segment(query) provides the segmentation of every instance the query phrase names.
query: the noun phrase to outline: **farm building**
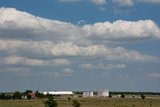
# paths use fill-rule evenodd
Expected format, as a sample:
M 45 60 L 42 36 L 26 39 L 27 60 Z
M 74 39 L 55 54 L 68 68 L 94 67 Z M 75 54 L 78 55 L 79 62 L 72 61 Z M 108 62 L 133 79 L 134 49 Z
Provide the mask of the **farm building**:
M 93 97 L 94 95 L 92 91 L 86 91 L 84 92 L 83 92 L 82 96 L 85 97 Z
M 109 92 L 106 88 L 106 90 L 103 90 L 97 91 L 97 96 L 100 97 L 108 97 L 109 96 Z
M 43 93 L 45 95 L 50 94 L 56 96 L 72 96 L 73 94 L 73 92 L 71 91 L 43 91 L 40 93 Z

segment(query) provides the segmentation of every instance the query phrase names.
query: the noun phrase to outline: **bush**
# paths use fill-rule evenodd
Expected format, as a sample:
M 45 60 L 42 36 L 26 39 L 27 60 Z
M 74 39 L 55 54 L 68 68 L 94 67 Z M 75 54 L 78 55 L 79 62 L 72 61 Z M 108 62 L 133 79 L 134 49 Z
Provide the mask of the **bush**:
M 145 99 L 145 97 L 142 93 L 141 98 L 144 99 Z
M 18 91 L 16 91 L 13 95 L 13 99 L 22 99 L 21 93 Z
M 109 98 L 112 98 L 112 96 L 113 95 L 109 94 Z
M 123 94 L 121 94 L 121 98 L 125 98 L 125 95 Z
M 46 107 L 57 107 L 57 100 L 56 102 L 52 96 L 49 96 L 47 101 L 44 102 L 45 106 Z
M 81 103 L 76 100 L 73 100 L 72 106 L 73 105 L 75 107 L 80 107 L 81 104 L 79 104 Z

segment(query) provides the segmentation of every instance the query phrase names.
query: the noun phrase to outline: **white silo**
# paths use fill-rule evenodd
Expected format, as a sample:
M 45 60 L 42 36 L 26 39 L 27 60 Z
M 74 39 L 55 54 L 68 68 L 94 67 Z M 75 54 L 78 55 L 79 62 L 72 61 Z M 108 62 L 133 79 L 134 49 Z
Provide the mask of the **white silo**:
M 89 91 L 83 92 L 83 95 L 81 96 L 86 97 L 93 97 L 94 96 L 93 92 Z
M 97 96 L 102 97 L 108 97 L 109 95 L 109 91 L 107 90 L 100 90 L 102 91 L 97 91 Z

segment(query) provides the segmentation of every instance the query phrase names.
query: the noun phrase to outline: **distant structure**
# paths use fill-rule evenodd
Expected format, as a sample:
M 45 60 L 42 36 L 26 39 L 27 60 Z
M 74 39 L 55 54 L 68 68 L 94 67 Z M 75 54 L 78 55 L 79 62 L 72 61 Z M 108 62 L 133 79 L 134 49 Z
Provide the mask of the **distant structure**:
M 103 90 L 97 91 L 97 96 L 100 97 L 108 97 L 109 96 L 109 92 L 106 88 L 106 90 Z
M 94 95 L 92 91 L 85 91 L 84 93 L 83 91 L 82 97 L 93 97 Z
M 41 91 L 43 92 L 39 92 L 45 95 L 50 94 L 50 95 L 59 96 L 72 96 L 73 94 L 73 92 L 71 91 Z

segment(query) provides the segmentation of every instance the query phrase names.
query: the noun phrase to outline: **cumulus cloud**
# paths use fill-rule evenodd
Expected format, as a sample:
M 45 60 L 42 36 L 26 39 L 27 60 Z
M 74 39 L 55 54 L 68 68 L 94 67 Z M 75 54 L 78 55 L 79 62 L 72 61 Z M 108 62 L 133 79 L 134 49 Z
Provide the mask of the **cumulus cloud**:
M 84 63 L 86 64 L 81 64 L 80 67 L 86 69 L 92 69 L 93 67 L 93 65 L 89 63 Z
M 156 3 L 160 4 L 160 0 L 138 0 L 136 1 L 147 3 Z
M 160 80 L 160 73 L 151 73 L 147 75 L 149 76 L 147 77 L 155 78 L 159 78 Z
M 65 68 L 65 70 L 64 68 L 62 74 L 65 76 L 73 76 L 74 74 L 73 75 L 74 71 L 73 70 L 69 68 Z
M 5 52 L 9 54 L 30 55 L 35 56 L 33 57 L 38 57 L 38 56 L 42 58 L 52 57 L 57 56 L 55 57 L 64 56 L 75 56 L 82 57 L 86 56 L 93 57 L 104 57 L 105 59 L 112 60 L 132 61 L 138 61 L 142 62 L 151 61 L 158 61 L 159 58 L 158 58 L 154 56 L 144 55 L 140 53 L 137 51 L 130 51 L 122 47 L 113 48 L 109 48 L 104 45 L 97 45 L 83 46 L 79 46 L 73 43 L 69 42 L 54 43 L 49 41 L 33 41 L 33 42 L 14 40 L 1 40 L 0 43 L 0 52 Z M 43 63 L 43 62 L 35 60 L 35 63 Z M 29 54 L 26 54 L 27 53 Z
M 45 68 L 52 66 L 56 67 L 58 66 L 69 67 L 59 72 L 51 72 L 54 76 L 58 75 L 67 74 L 71 75 L 74 71 L 70 68 L 71 62 L 66 58 L 74 57 L 81 59 L 82 57 L 91 58 L 102 58 L 108 61 L 126 61 L 149 62 L 159 62 L 159 57 L 147 55 L 139 52 L 135 50 L 129 50 L 125 48 L 121 47 L 109 47 L 106 45 L 106 41 L 122 41 L 120 42 L 131 40 L 156 39 L 160 39 L 160 31 L 158 25 L 151 20 L 127 21 L 122 20 L 118 20 L 113 22 L 99 22 L 92 24 L 87 24 L 80 26 L 69 23 L 56 20 L 51 20 L 38 17 L 32 15 L 26 12 L 19 11 L 13 8 L 0 8 L 0 64 L 7 67 L 11 66 L 16 67 L 29 67 L 21 69 L 20 68 L 16 68 L 11 71 L 11 69 L 6 69 L 6 71 L 16 72 L 33 70 L 32 68 L 40 67 L 41 66 Z M 112 69 L 113 67 L 122 68 L 126 65 L 106 65 L 101 64 L 97 65 L 96 69 Z M 93 65 L 88 63 L 81 66 L 84 68 L 93 68 Z
M 57 1 L 64 2 L 78 2 L 83 0 L 59 0 Z
M 107 3 L 107 0 L 91 0 L 91 2 L 97 5 L 103 5 Z
M 141 39 L 145 39 L 160 38 L 160 33 L 158 25 L 157 25 L 151 20 L 128 21 L 119 20 L 112 22 L 113 23 L 107 21 L 105 22 L 99 22 L 92 24 L 94 25 L 87 24 L 81 27 L 77 25 L 72 25 L 74 24 L 59 21 L 55 20 L 50 20 L 38 17 L 36 17 L 25 12 L 17 11 L 16 9 L 10 8 L 0 8 L 0 15 L 1 13 L 0 20 L 0 32 L 1 38 L 13 38 L 27 39 L 42 40 L 47 39 L 45 40 L 62 41 L 72 41 L 76 42 L 81 43 L 79 40 L 83 41 L 84 43 L 88 43 L 100 40 L 106 41 L 111 40 L 118 40 L 118 41 L 130 39 L 132 40 L 137 39 L 137 40 Z
M 83 26 L 84 31 L 86 31 L 87 36 L 95 36 L 95 37 L 99 36 L 99 38 L 110 39 L 120 40 L 127 39 L 141 39 L 156 38 L 160 38 L 160 32 L 158 27 L 153 21 L 149 20 L 141 20 L 136 22 L 128 21 L 119 20 L 112 23 L 108 22 L 100 22 L 96 23 L 93 25 L 87 25 Z
M 106 64 L 100 63 L 95 65 L 88 63 L 84 64 L 83 63 L 80 67 L 84 69 L 121 69 L 126 67 L 126 65 L 124 64 Z
M 47 60 L 33 59 L 25 57 L 13 56 L 8 56 L 10 57 L 5 57 L 0 59 L 0 64 L 9 65 L 19 65 L 23 66 L 21 65 L 26 66 L 63 66 L 70 65 L 70 61 L 66 59 L 61 59 Z
M 31 69 L 30 68 L 22 67 L 1 67 L 0 72 L 5 72 L 10 73 L 17 76 L 28 76 L 29 74 L 30 71 L 31 73 Z
M 134 0 L 114 0 L 112 1 L 118 5 L 125 6 L 133 6 L 134 4 Z

